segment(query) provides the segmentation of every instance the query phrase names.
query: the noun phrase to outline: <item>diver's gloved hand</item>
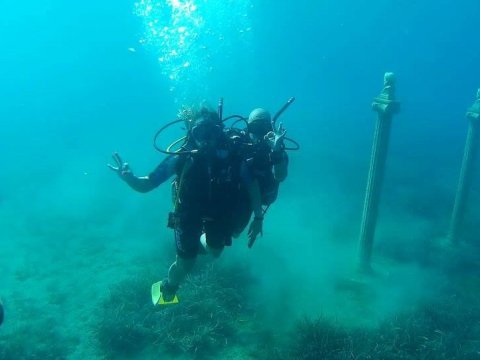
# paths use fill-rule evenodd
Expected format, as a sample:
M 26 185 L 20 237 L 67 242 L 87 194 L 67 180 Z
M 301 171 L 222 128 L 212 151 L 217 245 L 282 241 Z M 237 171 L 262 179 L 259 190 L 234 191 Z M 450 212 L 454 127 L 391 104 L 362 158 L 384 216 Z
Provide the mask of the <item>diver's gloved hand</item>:
M 128 164 L 129 163 L 123 162 L 121 158 L 117 152 L 115 152 L 112 156 L 113 159 L 115 163 L 115 165 L 107 164 L 108 167 L 115 172 L 124 180 L 134 177 L 133 173 L 130 168 Z
M 259 234 L 263 236 L 263 218 L 255 217 L 251 223 L 250 224 L 248 232 L 248 237 L 249 239 L 248 246 L 250 249 L 253 245 L 256 239 Z
M 270 146 L 273 151 L 279 151 L 283 149 L 284 145 L 284 139 L 286 135 L 286 131 L 283 126 L 283 123 L 280 123 L 277 129 L 273 129 L 275 130 L 269 132 L 265 135 L 265 139 L 269 141 Z

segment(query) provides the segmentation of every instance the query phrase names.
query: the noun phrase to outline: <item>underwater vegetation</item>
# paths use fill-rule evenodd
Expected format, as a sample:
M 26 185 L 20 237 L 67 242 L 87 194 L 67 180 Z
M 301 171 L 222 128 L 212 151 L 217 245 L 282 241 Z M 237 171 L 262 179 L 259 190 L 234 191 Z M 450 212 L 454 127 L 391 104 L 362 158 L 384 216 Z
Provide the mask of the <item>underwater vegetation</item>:
M 417 306 L 414 310 L 400 314 L 385 320 L 378 327 L 371 329 L 348 328 L 325 317 L 314 319 L 304 318 L 297 323 L 284 347 L 273 347 L 268 351 L 263 351 L 262 358 L 279 360 L 296 359 L 310 360 L 319 359 L 333 359 L 337 360 L 356 359 L 406 359 L 480 359 L 480 301 L 476 295 L 479 283 L 477 278 L 466 281 L 471 285 L 466 285 L 465 281 L 460 279 L 461 287 L 454 285 L 446 286 L 442 295 L 432 302 L 427 302 Z M 469 290 L 468 286 L 474 286 L 476 291 Z
M 257 285 L 247 265 L 219 263 L 201 266 L 181 289 L 179 306 L 153 307 L 150 301 L 149 289 L 152 282 L 158 280 L 153 271 L 141 272 L 112 286 L 108 294 L 91 299 L 97 304 L 97 312 L 90 314 L 90 327 L 79 327 L 79 331 L 91 332 L 92 344 L 81 344 L 62 333 L 60 319 L 36 304 L 17 294 L 6 302 L 7 318 L 0 331 L 0 359 L 70 359 L 77 347 L 91 346 L 98 355 L 98 359 L 146 359 L 161 356 L 168 358 L 196 359 L 235 358 L 231 356 L 232 348 L 239 352 L 238 359 L 439 359 L 478 359 L 480 350 L 480 278 L 478 274 L 478 258 L 471 257 L 469 271 L 465 271 L 466 256 L 459 255 L 458 263 L 463 263 L 462 270 L 454 273 L 449 265 L 445 270 L 448 275 L 434 298 L 384 319 L 375 327 L 356 327 L 337 321 L 329 314 L 318 318 L 306 317 L 298 321 L 292 320 L 292 326 L 283 328 L 263 316 L 266 304 L 258 305 L 259 299 L 255 289 Z M 12 322 L 8 310 L 14 309 L 29 321 L 18 324 Z M 368 316 L 359 309 L 357 317 Z M 2 332 L 14 328 L 9 336 Z M 293 307 L 298 304 L 292 299 L 289 303 Z
M 407 310 L 384 319 L 375 327 L 362 327 L 348 326 L 326 316 L 315 318 L 306 317 L 293 321 L 290 328 L 284 329 L 262 320 L 262 314 L 268 304 L 257 305 L 251 288 L 252 277 L 248 269 L 239 265 L 217 266 L 205 265 L 181 288 L 181 305 L 151 308 L 148 291 L 152 278 L 147 276 L 127 280 L 115 286 L 101 308 L 94 329 L 99 355 L 105 358 L 143 358 L 166 353 L 173 358 L 209 359 L 222 358 L 290 360 L 340 359 L 479 359 L 480 352 L 480 300 L 476 295 L 480 287 L 480 281 L 477 276 L 459 275 L 448 280 L 434 299 L 426 300 Z M 233 348 L 239 353 L 232 353 Z
M 417 359 L 478 359 L 480 355 L 480 300 L 477 295 L 480 289 L 478 271 L 451 273 L 445 278 L 435 296 L 415 303 L 403 310 L 384 317 L 372 326 L 360 326 L 339 321 L 328 314 L 318 317 L 292 318 L 288 326 L 280 326 L 273 320 L 264 316 L 270 304 L 259 299 L 256 292 L 258 284 L 246 264 L 221 262 L 212 264 L 200 264 L 179 292 L 180 304 L 153 307 L 150 300 L 150 285 L 157 280 L 153 266 L 112 286 L 107 293 L 98 297 L 96 310 L 87 316 L 91 319 L 77 330 L 88 333 L 89 340 L 85 342 L 61 332 L 61 321 L 30 302 L 17 300 L 8 303 L 29 322 L 3 324 L 15 328 L 7 335 L 0 333 L 0 360 L 27 359 L 68 359 L 82 348 L 89 348 L 97 359 L 146 359 L 164 357 L 171 359 L 255 359 L 263 360 L 364 359 L 412 360 Z M 356 317 L 368 316 L 359 309 Z M 291 298 L 291 307 L 297 306 Z
M 72 344 L 65 337 L 60 334 L 55 326 L 55 322 L 48 317 L 41 317 L 39 320 L 37 314 L 37 321 L 33 315 L 31 324 L 25 323 L 15 329 L 15 336 L 0 336 L 0 359 L 5 360 L 52 360 L 67 359 L 71 349 Z
M 93 331 L 98 343 L 99 355 L 107 359 L 128 358 L 138 358 L 144 356 L 152 356 L 167 353 L 173 357 L 187 354 L 194 358 L 204 358 L 213 355 L 237 342 L 241 331 L 252 314 L 247 306 L 248 284 L 252 283 L 248 270 L 239 266 L 232 266 L 219 268 L 209 265 L 191 276 L 179 292 L 180 304 L 153 308 L 150 299 L 149 289 L 155 278 L 149 275 L 126 280 L 114 286 L 98 313 L 98 319 L 94 325 Z

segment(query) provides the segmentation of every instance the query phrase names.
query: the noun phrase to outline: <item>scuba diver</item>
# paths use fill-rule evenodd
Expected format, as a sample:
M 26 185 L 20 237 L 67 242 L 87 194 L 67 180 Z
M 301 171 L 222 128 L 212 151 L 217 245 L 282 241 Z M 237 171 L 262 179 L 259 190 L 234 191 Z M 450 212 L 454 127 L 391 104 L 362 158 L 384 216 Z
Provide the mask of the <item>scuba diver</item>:
M 168 123 L 158 130 L 154 138 L 155 149 L 168 155 L 148 176 L 135 176 L 128 165 L 123 161 L 118 153 L 113 154 L 114 165 L 107 165 L 113 171 L 134 190 L 144 193 L 151 191 L 175 175 L 173 186 L 174 211 L 169 214 L 168 226 L 174 230 L 176 249 L 176 260 L 170 265 L 167 278 L 152 285 L 152 301 L 154 305 L 175 303 L 179 302 L 176 294 L 185 277 L 193 268 L 197 255 L 209 253 L 215 257 L 219 257 L 225 246 L 231 246 L 232 237 L 238 236 L 246 228 L 253 212 L 254 217 L 250 225 L 248 234 L 249 240 L 248 247 L 252 246 L 257 236 L 262 233 L 263 218 L 267 208 L 277 198 L 278 184 L 287 177 L 288 158 L 284 150 L 296 150 L 300 147 L 296 142 L 285 137 L 286 133 L 282 125 L 276 127 L 275 122 L 279 115 L 294 101 L 292 97 L 271 120 L 268 111 L 261 109 L 254 109 L 248 119 L 238 115 L 222 118 L 223 100 L 220 99 L 217 113 L 203 106 L 200 110 L 183 108 L 178 119 Z M 173 142 L 165 151 L 156 145 L 158 135 L 168 127 L 184 121 L 188 134 Z M 233 127 L 237 121 L 244 121 L 247 126 L 244 130 Z M 231 127 L 226 128 L 223 123 L 231 118 L 238 118 Z M 285 147 L 284 140 L 288 140 L 296 145 L 295 149 Z M 173 151 L 172 147 L 182 144 L 178 150 Z
M 250 224 L 248 232 L 248 248 L 252 247 L 258 235 L 262 235 L 264 216 L 268 208 L 276 199 L 278 194 L 279 184 L 285 180 L 288 174 L 288 158 L 285 148 L 284 141 L 286 132 L 281 122 L 277 128 L 268 111 L 261 108 L 256 108 L 250 114 L 247 120 L 247 128 L 238 135 L 248 146 L 244 147 L 243 154 L 251 177 L 251 181 L 246 189 L 248 196 L 241 196 L 239 206 L 236 210 L 234 236 L 238 236 L 245 228 L 253 213 L 254 217 Z
M 178 302 L 176 292 L 186 276 L 192 270 L 197 255 L 203 251 L 202 242 L 205 246 L 207 251 L 217 258 L 225 247 L 231 245 L 234 210 L 237 206 L 240 182 L 246 182 L 246 166 L 235 145 L 223 130 L 223 125 L 217 113 L 206 108 L 187 113 L 185 121 L 189 129 L 184 144 L 179 151 L 169 155 L 147 176 L 140 177 L 134 175 L 129 166 L 117 153 L 113 154 L 115 165 L 107 164 L 115 173 L 133 189 L 143 193 L 151 191 L 175 175 L 174 188 L 174 210 L 169 216 L 169 224 L 174 230 L 177 255 L 168 272 L 168 278 L 152 285 L 152 300 L 155 305 Z

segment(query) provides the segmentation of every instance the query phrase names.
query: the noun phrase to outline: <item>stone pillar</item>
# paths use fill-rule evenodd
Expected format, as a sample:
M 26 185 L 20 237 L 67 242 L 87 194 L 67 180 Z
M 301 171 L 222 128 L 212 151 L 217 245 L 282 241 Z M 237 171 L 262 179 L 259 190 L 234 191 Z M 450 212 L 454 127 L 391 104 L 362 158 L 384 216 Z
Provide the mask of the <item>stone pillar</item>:
M 469 126 L 460 175 L 450 227 L 448 238 L 453 244 L 457 244 L 459 240 L 459 232 L 462 224 L 466 209 L 467 201 L 473 175 L 474 165 L 477 154 L 479 139 L 480 103 L 480 90 L 478 88 L 476 100 L 472 106 L 467 112 L 466 115 L 469 121 Z
M 385 73 L 384 80 L 384 87 L 380 95 L 373 100 L 372 109 L 378 114 L 376 125 L 366 191 L 361 225 L 359 245 L 360 270 L 367 272 L 371 271 L 371 258 L 379 204 L 381 190 L 384 174 L 389 142 L 391 123 L 394 114 L 398 113 L 401 105 L 395 99 L 395 77 L 393 73 Z

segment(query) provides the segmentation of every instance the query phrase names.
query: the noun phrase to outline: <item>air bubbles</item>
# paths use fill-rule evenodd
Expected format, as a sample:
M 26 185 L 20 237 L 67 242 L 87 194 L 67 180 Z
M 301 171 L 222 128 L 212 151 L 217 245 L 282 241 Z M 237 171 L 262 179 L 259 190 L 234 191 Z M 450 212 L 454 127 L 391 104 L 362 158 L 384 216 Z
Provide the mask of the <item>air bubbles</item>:
M 249 38 L 246 33 L 251 31 L 248 15 L 252 0 L 136 0 L 134 13 L 144 20 L 145 32 L 143 38 L 138 42 L 149 47 L 153 50 L 160 65 L 161 72 L 173 83 L 171 88 L 178 91 L 194 85 L 207 83 L 207 77 L 212 70 L 213 64 L 225 58 L 243 52 L 242 48 L 249 45 Z M 200 92 L 206 92 L 202 84 L 202 89 L 194 89 Z

